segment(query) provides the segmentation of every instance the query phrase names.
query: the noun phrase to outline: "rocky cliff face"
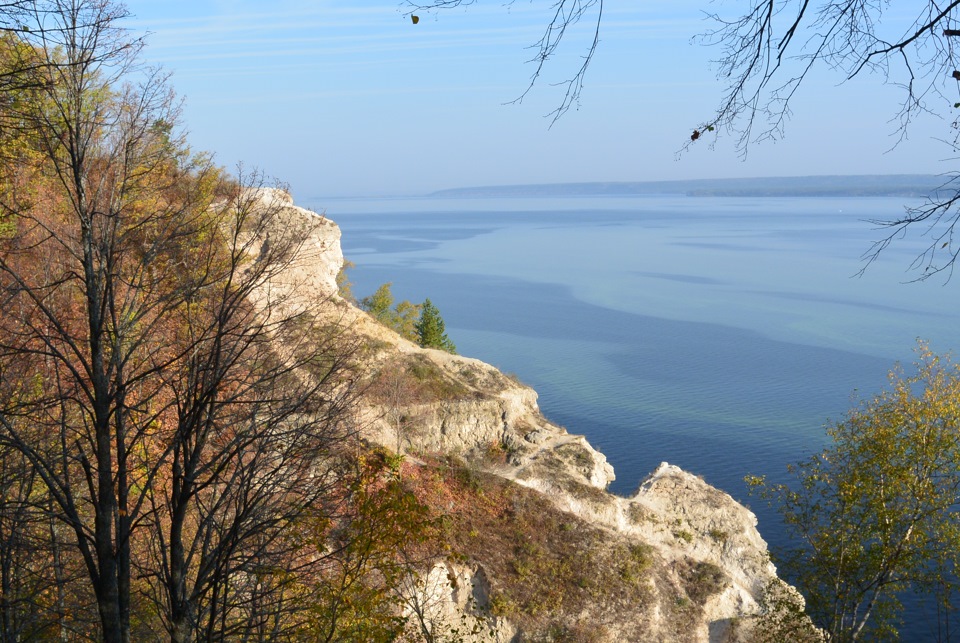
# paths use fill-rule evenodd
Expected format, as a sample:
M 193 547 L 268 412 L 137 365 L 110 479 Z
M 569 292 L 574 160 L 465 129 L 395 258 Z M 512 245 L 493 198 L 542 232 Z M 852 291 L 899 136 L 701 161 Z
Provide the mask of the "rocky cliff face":
M 756 528 L 756 516 L 725 493 L 665 462 L 629 498 L 617 497 L 605 491 L 615 474 L 603 455 L 591 447 L 587 440 L 549 422 L 538 410 L 536 393 L 481 361 L 415 346 L 337 296 L 336 276 L 343 262 L 337 226 L 329 219 L 295 206 L 285 193 L 263 189 L 257 197 L 276 210 L 277 234 L 301 234 L 306 253 L 277 284 L 298 306 L 322 307 L 322 313 L 363 341 L 370 385 L 360 420 L 366 438 L 416 458 L 421 454 L 453 454 L 473 469 L 536 492 L 541 512 L 556 512 L 561 530 L 573 523 L 590 535 L 592 559 L 618 565 L 620 578 L 642 568 L 640 599 L 615 607 L 601 604 L 612 600 L 600 590 L 591 593 L 594 603 L 579 601 L 568 622 L 589 624 L 592 617 L 599 624 L 568 640 L 619 641 L 743 641 L 763 638 L 755 626 L 772 607 L 765 597 L 776 595 L 794 607 L 803 601 L 778 579 L 764 542 Z M 490 596 L 505 584 L 492 574 L 497 565 L 478 550 L 457 563 L 439 562 L 424 574 L 424 592 L 435 612 L 450 622 L 482 621 L 486 626 L 463 640 L 555 640 L 558 636 L 536 632 L 529 615 L 491 604 Z M 642 552 L 643 565 L 628 566 L 617 552 Z M 555 610 L 572 610 L 573 600 L 555 604 Z

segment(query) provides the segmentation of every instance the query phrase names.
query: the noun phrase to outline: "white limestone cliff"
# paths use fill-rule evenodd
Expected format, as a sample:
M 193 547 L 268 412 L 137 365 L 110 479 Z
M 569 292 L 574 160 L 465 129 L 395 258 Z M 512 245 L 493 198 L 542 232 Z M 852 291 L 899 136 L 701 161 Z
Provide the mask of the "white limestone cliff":
M 295 206 L 286 192 L 261 189 L 256 196 L 277 213 L 272 235 L 301 234 L 305 251 L 284 277 L 273 284 L 298 307 L 315 309 L 363 339 L 371 349 L 364 361 L 373 382 L 405 369 L 418 373 L 429 385 L 427 394 L 413 393 L 391 400 L 387 394 L 372 395 L 360 414 L 365 436 L 392 449 L 410 453 L 435 452 L 454 454 L 492 473 L 544 494 L 556 507 L 608 532 L 611 539 L 645 544 L 655 552 L 659 576 L 683 591 L 685 570 L 706 568 L 716 574 L 718 589 L 707 597 L 694 622 L 680 632 L 667 621 L 677 611 L 666 602 L 678 600 L 674 594 L 654 588 L 657 605 L 643 612 L 643 625 L 608 626 L 597 640 L 710 641 L 752 640 L 750 623 L 762 612 L 764 593 L 773 590 L 803 600 L 778 579 L 753 514 L 728 495 L 691 474 L 665 462 L 646 478 L 632 496 L 624 498 L 605 492 L 615 473 L 603 454 L 592 448 L 586 439 L 549 422 L 538 409 L 536 392 L 479 360 L 418 347 L 338 297 L 336 277 L 343 263 L 339 228 L 326 217 Z M 460 588 L 469 587 L 471 597 L 483 596 L 492 580 L 485 577 L 482 567 L 438 565 L 425 573 L 424 599 L 450 619 L 475 618 L 477 606 Z M 497 640 L 513 640 L 516 630 L 501 618 L 494 626 Z M 492 450 L 505 455 L 500 461 L 487 457 Z

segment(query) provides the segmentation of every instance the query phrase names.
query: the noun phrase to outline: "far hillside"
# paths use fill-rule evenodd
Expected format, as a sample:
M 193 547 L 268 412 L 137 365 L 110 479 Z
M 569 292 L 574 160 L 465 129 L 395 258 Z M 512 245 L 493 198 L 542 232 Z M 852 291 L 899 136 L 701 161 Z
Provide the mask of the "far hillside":
M 919 197 L 932 196 L 940 189 L 954 189 L 953 177 L 940 175 L 855 175 L 842 176 L 771 177 L 736 179 L 708 179 L 673 181 L 566 183 L 469 187 L 440 190 L 427 196 L 441 198 L 605 196 L 676 195 L 707 197 L 863 197 L 878 196 Z

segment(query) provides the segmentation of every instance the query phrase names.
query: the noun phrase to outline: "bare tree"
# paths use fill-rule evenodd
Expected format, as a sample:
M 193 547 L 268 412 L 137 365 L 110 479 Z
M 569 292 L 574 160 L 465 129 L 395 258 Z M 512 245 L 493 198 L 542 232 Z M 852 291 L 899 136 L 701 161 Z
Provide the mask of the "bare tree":
M 233 639 L 260 630 L 282 631 L 282 589 L 274 581 L 291 565 L 303 569 L 317 557 L 297 558 L 296 541 L 285 537 L 304 515 L 337 515 L 343 474 L 341 449 L 353 434 L 350 411 L 354 396 L 352 346 L 335 327 L 323 325 L 308 312 L 320 302 L 311 301 L 309 307 L 296 303 L 295 288 L 277 289 L 272 282 L 303 258 L 305 230 L 284 224 L 275 206 L 262 206 L 255 190 L 241 190 L 231 197 L 209 233 L 211 247 L 203 253 L 205 284 L 175 316 L 185 343 L 156 371 L 170 397 L 163 419 L 170 432 L 161 439 L 169 452 L 170 468 L 147 494 L 152 558 L 144 563 L 141 575 L 158 577 L 160 591 L 153 596 L 163 608 L 172 641 Z
M 404 451 L 404 441 L 410 444 L 411 436 L 407 434 L 419 421 L 416 410 L 421 401 L 421 393 L 415 376 L 410 373 L 407 363 L 401 357 L 386 362 L 376 374 L 369 390 L 369 397 L 383 406 L 383 418 L 389 423 L 394 433 L 395 452 L 401 455 Z
M 550 0 L 547 4 L 547 24 L 540 38 L 529 47 L 536 53 L 527 61 L 535 67 L 527 87 L 512 103 L 520 103 L 537 84 L 548 63 L 558 54 L 561 46 L 582 21 L 589 25 L 589 43 L 581 58 L 581 62 L 572 75 L 555 84 L 564 87 L 564 94 L 558 106 L 547 115 L 552 124 L 572 108 L 578 107 L 587 71 L 598 46 L 604 6 L 603 0 Z M 408 14 L 425 11 L 449 9 L 476 4 L 476 0 L 440 0 L 425 2 L 414 0 L 405 0 L 404 5 Z M 513 4 L 513 0 L 505 4 Z
M 131 387 L 145 385 L 147 373 L 137 366 L 147 338 L 140 332 L 148 311 L 155 306 L 132 294 L 139 269 L 131 266 L 130 243 L 147 218 L 163 225 L 163 217 L 137 217 L 131 210 L 137 184 L 149 174 L 144 169 L 157 160 L 159 146 L 151 125 L 171 112 L 163 89 L 130 90 L 118 101 L 108 91 L 133 65 L 138 48 L 113 24 L 123 13 L 106 2 L 52 3 L 62 12 L 36 12 L 38 41 L 29 43 L 40 58 L 59 64 L 43 67 L 49 78 L 34 100 L 18 107 L 15 117 L 26 123 L 62 197 L 54 211 L 15 212 L 17 231 L 5 240 L 0 257 L 0 272 L 5 294 L 4 338 L 0 350 L 3 360 L 32 360 L 45 390 L 26 403 L 32 413 L 58 441 L 37 439 L 35 431 L 24 431 L 9 412 L 0 415 L 0 440 L 26 457 L 53 498 L 58 518 L 72 531 L 96 597 L 104 641 L 129 640 L 129 536 L 137 508 L 129 505 L 128 449 L 142 443 L 145 428 L 137 411 L 129 406 Z
M 257 207 L 261 192 L 229 179 L 205 157 L 191 155 L 177 127 L 178 105 L 161 72 L 140 68 L 137 57 L 142 44 L 116 25 L 126 12 L 110 0 L 54 0 L 24 4 L 35 21 L 21 41 L 41 62 L 46 79 L 26 100 L 3 105 L 3 115 L 26 126 L 41 169 L 37 198 L 25 203 L 5 192 L 1 202 L 9 228 L 0 237 L 0 368 L 9 389 L 0 401 L 0 448 L 12 453 L 30 474 L 51 518 L 50 541 L 60 555 L 62 527 L 85 575 L 62 595 L 91 596 L 99 618 L 98 639 L 129 642 L 135 598 L 156 604 L 135 619 L 149 631 L 148 614 L 159 612 L 173 640 L 224 640 L 257 633 L 264 640 L 281 629 L 283 565 L 296 563 L 295 547 L 282 537 L 300 514 L 326 512 L 340 444 L 350 435 L 350 354 L 336 326 L 313 317 L 272 281 L 301 255 L 304 229 L 284 229 L 275 206 Z M 58 589 L 69 580 L 57 567 Z
M 795 94 L 818 69 L 825 68 L 847 80 L 876 73 L 883 82 L 899 87 L 901 99 L 892 119 L 902 140 L 914 120 L 923 115 L 943 117 L 953 125 L 945 141 L 955 152 L 960 131 L 955 115 L 960 99 L 956 38 L 959 2 L 912 2 L 908 6 L 863 0 L 832 2 L 752 0 L 741 14 L 730 17 L 716 13 L 709 14 L 717 28 L 702 36 L 703 43 L 719 47 L 718 76 L 725 85 L 725 93 L 714 115 L 696 127 L 687 146 L 708 132 L 733 134 L 742 153 L 753 143 L 783 137 Z M 910 267 L 919 270 L 919 280 L 944 272 L 951 275 L 960 247 L 953 239 L 960 212 L 957 208 L 960 192 L 957 174 L 946 179 L 941 189 L 921 206 L 907 209 L 901 218 L 873 222 L 887 229 L 885 235 L 864 254 L 867 266 L 910 225 L 922 223 L 929 243 Z
M 716 27 L 698 37 L 700 43 L 718 48 L 717 73 L 725 92 L 714 114 L 697 125 L 680 151 L 710 135 L 731 134 L 743 156 L 751 145 L 783 137 L 795 95 L 815 71 L 823 67 L 847 80 L 874 73 L 884 82 L 900 88 L 901 97 L 892 117 L 899 143 L 919 116 L 941 117 L 951 126 L 943 141 L 955 152 L 960 142 L 960 89 L 960 64 L 957 46 L 959 2 L 916 1 L 907 6 L 872 0 L 813 1 L 809 0 L 751 0 L 744 8 L 733 9 L 733 14 L 707 13 Z M 919 281 L 944 272 L 949 279 L 960 251 L 960 244 L 953 238 L 960 216 L 960 174 L 947 174 L 939 190 L 918 207 L 907 208 L 902 217 L 873 221 L 885 234 L 864 253 L 864 269 L 911 226 L 920 223 L 928 243 L 911 265 Z M 554 121 L 579 102 L 586 71 L 597 49 L 603 11 L 603 0 L 553 0 L 543 37 L 532 45 L 534 70 L 528 87 L 517 100 L 522 100 L 538 81 L 543 70 L 575 25 L 589 17 L 595 35 L 582 54 L 582 62 L 564 83 L 565 95 L 550 116 Z M 431 2 L 404 1 L 408 13 L 453 8 L 476 4 L 476 0 L 439 0 Z

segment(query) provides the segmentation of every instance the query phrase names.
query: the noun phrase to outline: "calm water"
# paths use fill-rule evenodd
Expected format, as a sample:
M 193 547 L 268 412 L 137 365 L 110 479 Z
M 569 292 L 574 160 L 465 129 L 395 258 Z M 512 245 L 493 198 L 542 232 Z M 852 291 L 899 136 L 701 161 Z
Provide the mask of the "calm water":
M 896 360 L 911 362 L 917 338 L 928 340 L 940 353 L 960 347 L 958 283 L 944 285 L 943 279 L 914 284 L 905 269 L 924 245 L 921 237 L 899 240 L 859 279 L 860 255 L 882 234 L 864 220 L 896 216 L 903 211 L 903 199 L 816 199 L 641 197 L 636 198 L 335 200 L 312 204 L 342 226 L 344 254 L 357 265 L 350 275 L 359 297 L 390 280 L 396 298 L 421 301 L 428 296 L 440 308 L 458 352 L 490 362 L 536 388 L 543 413 L 572 432 L 585 434 L 616 468 L 614 492 L 628 494 L 661 460 L 682 466 L 751 506 L 759 516 L 761 532 L 774 544 L 782 538 L 774 515 L 744 492 L 743 476 L 756 473 L 782 479 L 786 465 L 822 447 L 824 422 L 842 418 L 857 395 L 870 396 L 879 390 Z

